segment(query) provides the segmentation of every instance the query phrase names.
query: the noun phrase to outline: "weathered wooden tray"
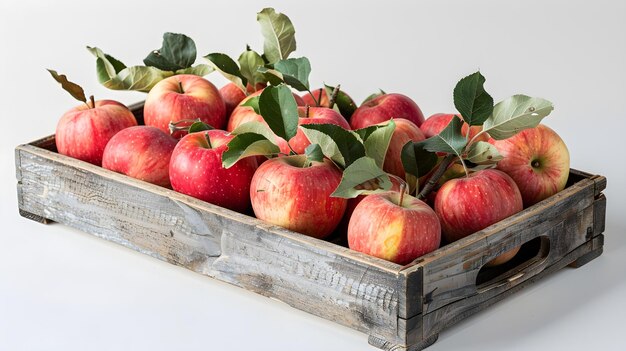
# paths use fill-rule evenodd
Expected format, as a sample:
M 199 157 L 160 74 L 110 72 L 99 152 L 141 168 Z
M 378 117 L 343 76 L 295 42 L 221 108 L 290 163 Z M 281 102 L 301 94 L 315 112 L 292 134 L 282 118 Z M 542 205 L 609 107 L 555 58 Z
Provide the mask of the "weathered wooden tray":
M 604 177 L 571 170 L 568 187 L 561 192 L 515 215 L 461 240 L 443 247 L 406 266 L 402 266 L 355 252 L 337 244 L 304 236 L 241 214 L 56 153 L 54 135 L 16 147 L 16 168 L 19 211 L 22 216 L 40 222 L 56 221 L 160 259 L 284 302 L 296 308 L 347 326 L 367 334 L 371 344 L 385 350 L 419 350 L 435 342 L 440 331 L 567 265 L 579 267 L 602 254 L 606 199 L 601 192 L 607 185 Z M 484 264 L 500 254 L 522 244 L 520 254 L 506 265 L 494 268 L 482 268 Z M 139 120 L 142 116 L 142 103 L 131 107 Z

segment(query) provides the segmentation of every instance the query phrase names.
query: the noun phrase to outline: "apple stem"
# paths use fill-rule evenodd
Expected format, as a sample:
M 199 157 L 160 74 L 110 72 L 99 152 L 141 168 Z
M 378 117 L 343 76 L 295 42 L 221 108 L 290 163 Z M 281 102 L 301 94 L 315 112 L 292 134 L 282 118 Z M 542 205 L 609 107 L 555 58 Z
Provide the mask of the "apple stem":
M 213 148 L 211 142 L 208 132 L 205 132 L 205 138 L 208 144 L 210 149 L 212 149 Z
M 430 178 L 424 186 L 417 196 L 418 199 L 424 199 L 437 183 L 438 181 L 443 175 L 447 169 L 456 157 L 454 154 L 448 154 L 443 160 L 435 172 Z
M 464 170 L 466 177 L 469 177 L 469 173 L 465 163 L 462 157 L 459 157 L 459 158 L 461 162 L 461 164 Z
M 178 84 L 179 92 L 180 94 L 184 94 L 185 92 L 182 85 L 182 83 L 179 79 Z
M 90 99 L 90 101 L 91 105 L 88 104 L 89 108 L 94 108 L 96 107 L 95 100 L 94 96 L 92 94 L 89 99 Z
M 400 194 L 399 203 L 398 205 L 402 207 L 403 199 L 406 192 L 406 183 L 402 182 L 400 185 Z
M 333 90 L 329 99 L 329 108 L 331 108 L 332 109 L 335 104 L 336 100 L 337 97 L 340 90 L 340 84 L 338 84 Z
M 309 113 L 310 105 L 307 104 L 305 108 L 305 118 L 309 118 Z
M 318 100 L 313 93 L 309 90 L 308 91 L 309 94 L 313 99 L 315 103 L 315 106 L 319 106 L 319 102 L 321 99 L 321 93 L 322 89 L 320 87 L 320 91 L 319 98 Z

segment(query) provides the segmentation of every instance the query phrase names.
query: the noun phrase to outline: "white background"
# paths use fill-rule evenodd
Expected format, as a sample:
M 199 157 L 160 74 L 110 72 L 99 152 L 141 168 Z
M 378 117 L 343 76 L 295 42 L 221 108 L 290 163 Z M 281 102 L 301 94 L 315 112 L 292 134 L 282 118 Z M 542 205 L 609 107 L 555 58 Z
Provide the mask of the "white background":
M 63 72 L 98 98 L 113 98 L 129 104 L 143 99 L 142 93 L 112 92 L 98 85 L 95 76 L 95 61 L 84 46 L 97 46 L 129 65 L 139 64 L 149 51 L 160 47 L 163 31 L 183 32 L 195 39 L 200 55 L 221 51 L 237 58 L 247 42 L 260 51 L 261 39 L 255 15 L 264 6 L 272 6 L 292 17 L 297 33 L 298 49 L 294 56 L 306 55 L 312 61 L 312 86 L 338 83 L 359 102 L 380 87 L 388 92 L 401 92 L 415 99 L 426 115 L 453 110 L 451 91 L 459 78 L 480 69 L 487 78 L 486 88 L 497 101 L 518 92 L 550 99 L 557 108 L 544 122 L 557 131 L 569 146 L 572 167 L 608 177 L 608 200 L 605 253 L 580 270 L 566 269 L 443 332 L 430 350 L 626 350 L 626 248 L 624 139 L 626 102 L 626 1 L 451 1 L 395 2 L 371 1 L 245 2 L 233 0 L 195 4 L 185 1 L 103 1 L 93 2 L 1 0 L 0 5 L 0 113 L 4 132 L 0 142 L 0 350 L 143 350 L 201 349 L 216 350 L 370 350 L 366 335 L 304 313 L 280 303 L 173 266 L 58 224 L 44 226 L 17 216 L 13 147 L 53 133 L 58 118 L 75 103 L 50 77 L 44 68 L 53 68 Z M 219 85 L 225 82 L 214 74 L 208 77 Z

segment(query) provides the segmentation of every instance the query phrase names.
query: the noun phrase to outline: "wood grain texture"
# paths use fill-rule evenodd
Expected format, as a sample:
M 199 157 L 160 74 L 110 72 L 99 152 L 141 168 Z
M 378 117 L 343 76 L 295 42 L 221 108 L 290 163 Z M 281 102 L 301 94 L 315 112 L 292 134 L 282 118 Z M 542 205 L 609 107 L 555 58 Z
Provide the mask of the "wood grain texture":
M 408 265 L 402 266 L 356 252 L 337 244 L 307 237 L 235 212 L 56 153 L 53 135 L 16 148 L 16 173 L 19 211 L 22 216 L 40 222 L 56 221 L 160 259 L 284 302 L 294 307 L 368 334 L 370 344 L 385 350 L 420 350 L 435 342 L 440 331 L 504 298 L 566 265 L 577 268 L 602 254 L 606 199 L 601 192 L 606 186 L 606 178 L 571 169 L 567 188 L 558 194 L 492 226 L 422 257 Z M 485 275 L 481 269 L 486 262 L 509 249 L 530 241 L 537 252 L 516 266 Z M 131 107 L 140 122 L 142 103 Z
M 18 148 L 19 177 L 18 182 L 19 205 L 21 210 L 42 218 L 54 220 L 157 258 L 282 301 L 294 307 L 364 332 L 400 343 L 396 332 L 398 311 L 398 272 L 401 266 L 366 256 L 338 246 L 272 226 L 253 218 L 197 200 L 164 188 L 142 182 L 45 150 L 26 145 Z

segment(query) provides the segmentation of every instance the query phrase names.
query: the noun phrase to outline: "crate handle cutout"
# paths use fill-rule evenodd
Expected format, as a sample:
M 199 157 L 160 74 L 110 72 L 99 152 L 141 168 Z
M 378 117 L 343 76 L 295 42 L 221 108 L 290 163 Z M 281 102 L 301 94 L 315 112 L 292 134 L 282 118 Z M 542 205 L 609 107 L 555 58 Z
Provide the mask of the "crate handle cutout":
M 478 294 L 484 293 L 490 290 L 506 285 L 512 287 L 525 280 L 530 273 L 536 270 L 536 268 L 543 264 L 550 252 L 550 240 L 548 236 L 540 236 L 523 243 L 516 255 L 509 261 L 503 264 L 496 266 L 490 266 L 487 264 L 490 260 L 486 261 L 485 265 L 480 269 L 476 277 L 476 289 Z

